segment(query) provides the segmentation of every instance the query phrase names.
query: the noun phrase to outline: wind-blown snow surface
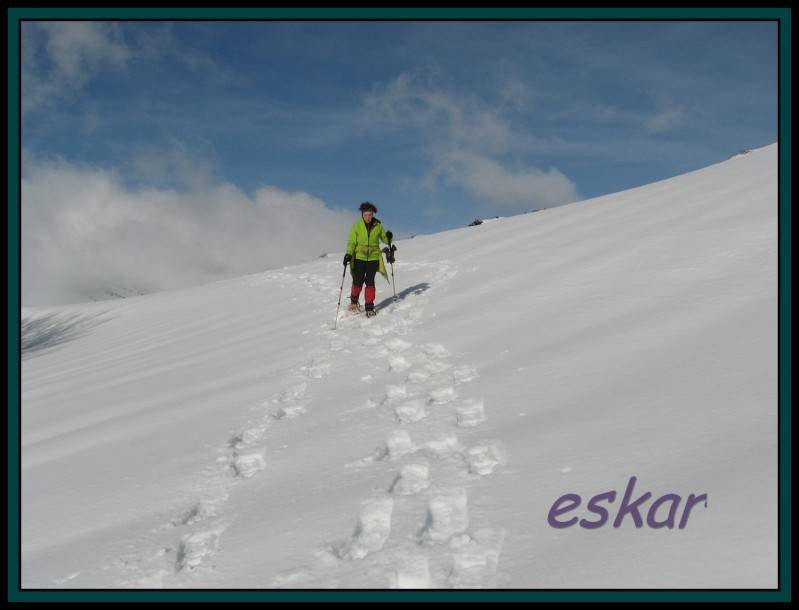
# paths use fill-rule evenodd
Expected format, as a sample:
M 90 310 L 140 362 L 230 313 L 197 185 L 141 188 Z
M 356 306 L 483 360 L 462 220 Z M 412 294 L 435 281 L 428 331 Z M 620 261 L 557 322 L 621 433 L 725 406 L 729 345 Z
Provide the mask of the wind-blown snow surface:
M 776 144 L 686 175 L 619 194 L 400 242 L 395 269 L 399 302 L 378 275 L 379 316 L 371 320 L 342 313 L 332 330 L 343 267 L 339 256 L 185 290 L 55 309 L 24 309 L 22 316 L 22 583 L 24 587 L 304 588 L 471 587 L 563 588 L 592 587 L 775 587 L 777 580 L 777 148 Z M 630 476 L 637 476 L 636 493 L 708 494 L 708 504 L 695 507 L 685 529 L 636 529 L 629 515 L 620 527 L 552 529 L 547 521 L 548 508 L 564 493 L 589 496 L 614 489 L 620 496 Z

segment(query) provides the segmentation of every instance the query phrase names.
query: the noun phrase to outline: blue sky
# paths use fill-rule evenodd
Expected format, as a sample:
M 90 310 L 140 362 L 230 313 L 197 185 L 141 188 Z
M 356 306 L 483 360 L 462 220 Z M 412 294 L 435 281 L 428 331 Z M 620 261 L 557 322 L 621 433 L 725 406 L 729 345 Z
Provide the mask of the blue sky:
M 473 217 L 514 214 L 632 188 L 718 162 L 745 148 L 759 147 L 777 141 L 777 24 L 767 22 L 250 22 L 25 22 L 22 40 L 23 94 L 23 175 L 45 166 L 112 177 L 120 193 L 201 193 L 226 185 L 254 200 L 261 187 L 283 194 L 303 193 L 327 210 L 351 213 L 365 198 L 377 202 L 383 221 L 398 233 L 430 233 L 467 224 Z
M 768 144 L 777 139 L 776 24 L 764 22 L 200 22 L 95 24 L 103 36 L 94 49 L 73 47 L 84 76 L 25 113 L 23 148 L 41 158 L 53 157 L 118 169 L 131 184 L 171 185 L 173 178 L 133 170 L 137 157 L 180 150 L 216 176 L 249 192 L 263 184 L 307 192 L 334 207 L 350 208 L 365 198 L 373 200 L 404 230 L 424 232 L 461 225 L 473 215 L 506 214 L 557 202 L 550 201 L 498 206 L 491 200 L 491 189 L 466 186 L 458 168 L 431 179 L 444 148 L 454 147 L 493 161 L 517 177 L 530 168 L 559 170 L 582 198 L 621 190 L 718 162 L 740 149 Z M 44 77 L 61 69 L 47 53 L 48 30 L 26 24 L 23 43 L 37 49 L 37 68 Z M 387 103 L 404 106 L 395 122 L 368 106 L 370 96 L 388 96 L 392 84 L 407 77 L 410 89 Z M 483 134 L 468 134 L 481 112 L 496 123 Z M 117 45 L 126 55 L 116 61 L 103 59 L 104 45 Z M 447 112 L 463 112 L 462 124 L 446 126 Z M 495 143 L 506 127 L 519 141 Z M 438 111 L 424 96 L 441 96 Z M 463 145 L 456 130 L 464 131 L 469 142 Z

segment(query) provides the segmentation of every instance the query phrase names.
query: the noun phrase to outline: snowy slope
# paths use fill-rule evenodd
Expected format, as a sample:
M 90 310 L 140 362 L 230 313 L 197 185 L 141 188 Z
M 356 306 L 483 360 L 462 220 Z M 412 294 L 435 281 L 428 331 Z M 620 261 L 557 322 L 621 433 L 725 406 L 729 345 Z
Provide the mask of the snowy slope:
M 332 327 L 342 274 L 341 253 L 304 264 L 189 289 L 69 307 L 24 309 L 22 376 L 22 587 L 306 588 L 467 587 L 561 588 L 608 587 L 774 587 L 777 576 L 777 145 L 772 145 L 686 175 L 589 201 L 399 242 L 395 272 L 399 302 L 390 305 L 391 290 L 378 275 L 379 316 L 370 320 L 341 314 L 336 331 Z M 546 520 L 551 505 L 562 494 L 622 493 L 630 476 L 638 477 L 636 493 L 708 494 L 708 505 L 695 508 L 685 529 L 637 529 L 629 518 L 619 527 L 553 529 Z

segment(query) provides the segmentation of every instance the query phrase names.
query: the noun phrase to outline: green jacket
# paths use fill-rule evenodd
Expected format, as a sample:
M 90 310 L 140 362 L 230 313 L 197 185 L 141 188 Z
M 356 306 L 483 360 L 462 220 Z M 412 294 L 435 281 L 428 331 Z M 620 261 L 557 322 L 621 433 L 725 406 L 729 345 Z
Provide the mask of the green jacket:
M 367 230 L 366 222 L 361 218 L 353 224 L 349 234 L 346 251 L 352 258 L 367 261 L 379 260 L 379 266 L 378 270 L 388 282 L 389 281 L 380 247 L 380 242 L 387 244 L 389 243 L 384 227 L 377 218 L 373 218 L 371 230 Z M 352 274 L 352 265 L 350 265 L 351 272 Z

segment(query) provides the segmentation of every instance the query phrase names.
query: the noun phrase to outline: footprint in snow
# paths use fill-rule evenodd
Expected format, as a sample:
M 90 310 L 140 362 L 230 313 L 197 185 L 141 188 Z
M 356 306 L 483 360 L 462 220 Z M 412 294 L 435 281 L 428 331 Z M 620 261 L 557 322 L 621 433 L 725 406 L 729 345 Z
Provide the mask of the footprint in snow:
M 382 403 L 389 405 L 406 398 L 408 394 L 406 386 L 402 384 L 388 384 L 385 389 L 385 396 Z
M 419 421 L 428 415 L 423 402 L 419 399 L 414 399 L 395 407 L 395 413 L 397 421 L 404 423 L 413 423 Z
M 447 542 L 453 535 L 465 532 L 469 525 L 467 492 L 463 487 L 450 490 L 442 491 L 432 496 L 429 501 L 426 520 L 419 534 L 420 541 L 426 543 L 440 543 Z
M 247 429 L 234 435 L 229 442 L 229 447 L 236 449 L 242 449 L 257 443 L 262 439 L 267 428 L 267 424 L 263 424 Z
M 426 556 L 421 554 L 405 551 L 398 555 L 395 561 L 389 577 L 389 588 L 396 589 L 426 589 L 431 587 L 431 580 L 429 564 Z
M 185 535 L 181 540 L 178 547 L 177 558 L 175 566 L 175 572 L 180 572 L 184 570 L 193 570 L 218 551 L 222 529 L 214 529 Z
M 384 446 L 378 449 L 378 459 L 395 459 L 415 452 L 416 448 L 409 434 L 406 430 L 399 429 L 389 432 L 386 437 Z
M 408 495 L 415 494 L 429 487 L 430 483 L 430 466 L 425 462 L 417 462 L 404 465 L 392 484 L 389 490 L 391 493 L 399 495 Z
M 171 522 L 173 526 L 191 525 L 201 522 L 210 518 L 217 517 L 221 511 L 221 506 L 228 498 L 227 494 L 220 498 L 212 500 L 204 500 L 196 503 Z
M 505 530 L 484 528 L 471 533 L 467 533 L 456 535 L 450 540 L 449 547 L 453 552 L 451 570 L 447 580 L 450 586 L 460 588 L 494 588 L 496 584 L 495 580 L 499 559 L 505 536 Z
M 495 442 L 477 444 L 469 449 L 466 455 L 469 473 L 485 476 L 493 473 L 497 466 L 506 464 L 506 458 L 504 450 Z
M 304 404 L 295 404 L 293 405 L 286 405 L 279 408 L 272 414 L 273 419 L 277 420 L 292 419 L 297 417 L 307 412 L 306 408 Z
M 266 465 L 264 455 L 264 450 L 244 454 L 234 453 L 230 463 L 230 467 L 235 477 L 240 478 L 249 478 L 253 476 L 258 472 L 265 469 Z
M 335 546 L 334 551 L 337 556 L 342 559 L 355 560 L 361 559 L 369 554 L 382 549 L 391 532 L 391 519 L 394 506 L 394 500 L 390 495 L 367 499 L 362 504 L 357 523 L 353 534 L 347 541 Z

